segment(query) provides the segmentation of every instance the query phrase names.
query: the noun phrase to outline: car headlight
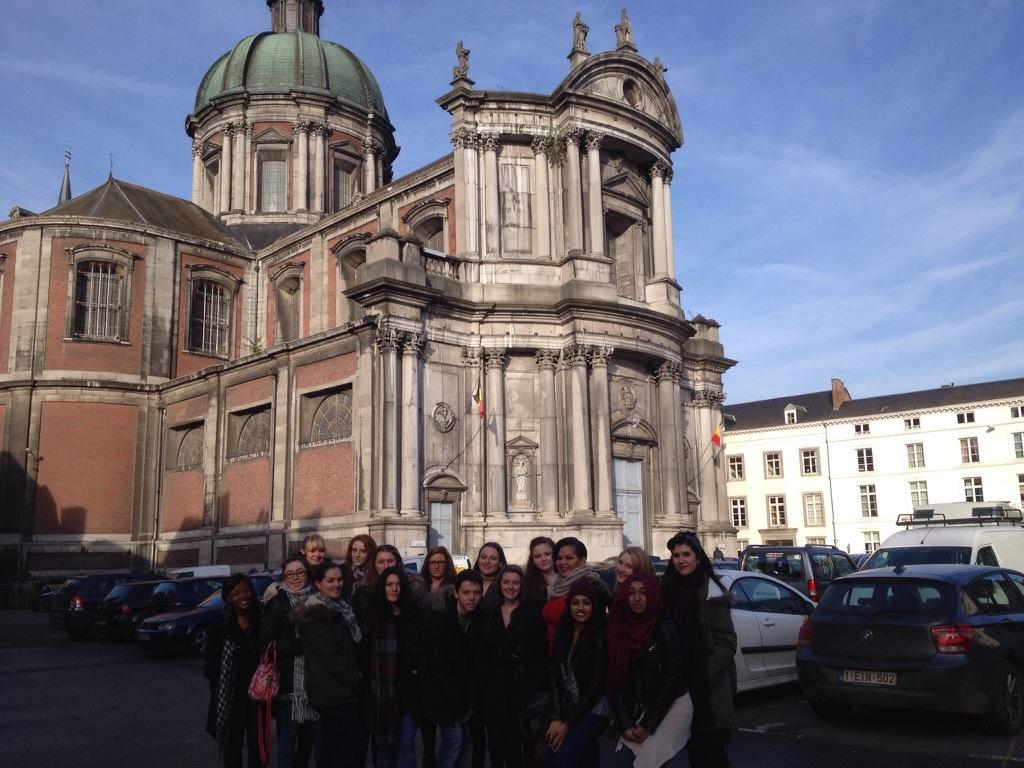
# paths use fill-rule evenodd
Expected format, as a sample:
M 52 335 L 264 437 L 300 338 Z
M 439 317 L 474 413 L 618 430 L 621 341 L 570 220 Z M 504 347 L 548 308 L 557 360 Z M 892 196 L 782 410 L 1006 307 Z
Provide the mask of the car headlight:
M 175 626 L 174 622 L 163 622 L 157 625 L 157 630 L 167 632 L 174 630 Z

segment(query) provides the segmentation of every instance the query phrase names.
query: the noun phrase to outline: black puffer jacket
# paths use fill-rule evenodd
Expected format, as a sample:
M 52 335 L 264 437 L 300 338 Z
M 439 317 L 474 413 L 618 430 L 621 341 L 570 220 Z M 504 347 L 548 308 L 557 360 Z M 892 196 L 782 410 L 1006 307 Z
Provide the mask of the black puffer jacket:
M 571 645 L 571 637 L 566 638 L 560 634 L 556 638 L 550 664 L 550 691 L 553 719 L 565 722 L 571 728 L 580 722 L 597 704 L 604 694 L 607 670 L 607 658 L 604 625 L 586 627 L 577 641 L 574 649 Z M 563 677 L 563 666 L 571 660 L 571 668 L 579 690 L 578 699 L 574 702 L 566 689 Z
M 432 612 L 427 619 L 424 641 L 424 663 L 421 675 L 421 714 L 425 720 L 448 726 L 462 720 L 472 711 L 479 708 L 479 684 L 477 656 L 481 630 L 481 618 L 479 610 L 470 615 L 465 630 L 459 619 L 455 599 L 450 599 L 442 612 Z
M 674 701 L 687 692 L 682 667 L 682 649 L 672 621 L 666 617 L 661 619 L 652 634 L 646 649 L 633 665 L 626 683 L 610 703 L 615 726 L 619 733 L 638 724 L 651 734 L 657 729 Z
M 531 604 L 523 604 L 513 612 L 509 626 L 505 626 L 500 607 L 493 607 L 484 615 L 479 652 L 477 657 L 479 678 L 485 686 L 481 701 L 481 709 L 485 722 L 493 724 L 514 723 L 534 697 L 547 688 L 547 652 L 545 631 L 539 608 Z
M 287 594 L 280 589 L 264 606 L 263 622 L 260 631 L 258 643 L 258 650 L 261 657 L 271 642 L 277 642 L 278 665 L 280 672 L 280 696 L 293 693 L 294 665 L 296 657 L 304 654 L 303 645 L 290 616 L 291 607 Z
M 358 647 L 345 620 L 315 595 L 291 610 L 290 617 L 301 637 L 305 659 L 305 681 L 307 697 L 311 705 L 318 710 L 357 702 L 360 678 Z

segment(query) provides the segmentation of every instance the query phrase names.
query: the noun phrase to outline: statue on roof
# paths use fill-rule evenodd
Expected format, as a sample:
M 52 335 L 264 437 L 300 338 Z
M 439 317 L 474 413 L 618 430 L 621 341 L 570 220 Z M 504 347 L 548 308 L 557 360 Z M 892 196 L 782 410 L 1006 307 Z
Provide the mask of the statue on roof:
M 573 23 L 573 46 L 572 50 L 575 52 L 587 52 L 586 39 L 589 32 L 589 26 L 582 22 L 581 13 L 577 11 Z
M 464 47 L 462 40 L 459 40 L 456 47 L 455 51 L 457 59 L 457 63 L 453 69 L 453 82 L 461 80 L 468 80 L 469 60 L 470 50 Z
M 636 46 L 633 40 L 632 29 L 627 13 L 627 9 L 623 8 L 620 15 L 620 22 L 615 26 L 616 40 L 616 50 L 636 50 Z

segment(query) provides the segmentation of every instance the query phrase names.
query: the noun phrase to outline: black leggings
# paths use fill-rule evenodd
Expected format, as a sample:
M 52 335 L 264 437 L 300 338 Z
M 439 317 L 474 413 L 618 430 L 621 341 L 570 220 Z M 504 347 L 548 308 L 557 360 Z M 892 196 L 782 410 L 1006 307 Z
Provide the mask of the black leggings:
M 365 764 L 367 737 L 359 719 L 358 709 L 355 702 L 336 707 L 324 708 L 320 710 L 322 739 L 320 768 L 362 768 Z M 362 762 L 358 762 L 361 754 Z
M 491 768 L 522 768 L 524 761 L 524 745 L 518 728 L 515 722 L 503 724 L 487 724 L 486 733 L 488 752 Z
M 223 748 L 223 763 L 226 768 L 242 768 L 243 764 L 243 742 L 247 749 L 247 759 L 245 764 L 250 768 L 263 768 L 259 753 L 258 736 L 257 705 L 247 696 L 243 697 L 236 697 L 230 720 L 228 738 Z
M 729 764 L 727 750 L 731 735 L 731 730 L 717 730 L 716 731 L 694 732 L 686 747 L 691 768 L 729 768 Z

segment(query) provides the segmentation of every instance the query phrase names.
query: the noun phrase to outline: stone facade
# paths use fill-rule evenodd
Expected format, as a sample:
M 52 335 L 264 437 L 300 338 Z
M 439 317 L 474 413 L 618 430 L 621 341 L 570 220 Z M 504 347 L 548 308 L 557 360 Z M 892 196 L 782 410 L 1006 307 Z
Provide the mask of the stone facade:
M 97 553 L 163 566 L 224 562 L 240 567 L 276 562 L 311 530 L 322 532 L 336 555 L 353 534 L 365 531 L 412 554 L 437 541 L 471 555 L 484 540 L 501 540 L 511 558 L 521 560 L 533 535 L 579 535 L 597 560 L 618 553 L 626 540 L 658 553 L 675 530 L 696 527 L 711 545 L 734 542 L 721 466 L 700 460 L 721 417 L 721 374 L 728 368 L 715 321 L 684 316 L 672 239 L 671 157 L 684 137 L 660 63 L 639 56 L 630 33 L 612 52 L 588 53 L 585 24 L 576 19 L 568 76 L 549 95 L 478 90 L 469 78 L 469 51 L 459 43 L 451 88 L 437 102 L 452 115 L 452 153 L 400 179 L 390 179 L 397 150 L 386 115 L 356 103 L 314 84 L 275 93 L 254 88 L 243 71 L 237 87 L 216 93 L 208 74 L 186 129 L 194 139 L 192 204 L 115 181 L 38 216 L 25 212 L 0 227 L 0 386 L 4 471 L 1 543 L 6 573 L 57 573 L 93 566 Z M 270 2 L 275 34 L 315 42 L 322 5 L 310 0 Z M 108 206 L 117 194 L 155 212 L 140 221 Z

